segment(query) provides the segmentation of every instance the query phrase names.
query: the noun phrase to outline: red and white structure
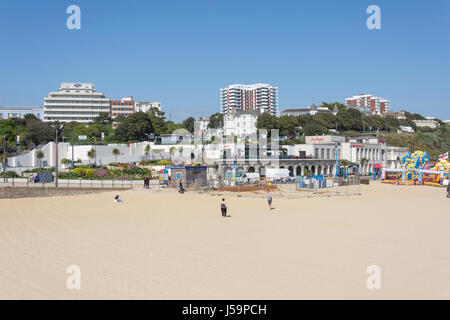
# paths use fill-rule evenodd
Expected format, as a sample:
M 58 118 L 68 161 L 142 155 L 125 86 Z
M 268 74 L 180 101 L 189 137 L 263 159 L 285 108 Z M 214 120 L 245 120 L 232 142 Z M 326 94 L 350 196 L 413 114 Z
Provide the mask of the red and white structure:
M 116 117 L 121 116 L 127 117 L 134 113 L 135 111 L 135 100 L 134 102 L 132 95 L 131 97 L 127 97 L 123 98 L 120 100 L 111 100 L 110 103 L 110 113 L 111 119 L 115 119 Z
M 345 99 L 346 105 L 357 108 L 358 110 L 362 111 L 366 109 L 373 114 L 384 115 L 390 111 L 390 101 L 386 99 L 378 97 L 368 94 L 361 94 Z
M 234 84 L 224 88 L 220 89 L 221 111 L 224 114 L 230 114 L 234 111 L 255 111 L 259 113 L 263 113 L 266 112 L 275 115 L 277 114 L 278 100 L 278 88 L 267 84 L 258 83 L 250 85 Z

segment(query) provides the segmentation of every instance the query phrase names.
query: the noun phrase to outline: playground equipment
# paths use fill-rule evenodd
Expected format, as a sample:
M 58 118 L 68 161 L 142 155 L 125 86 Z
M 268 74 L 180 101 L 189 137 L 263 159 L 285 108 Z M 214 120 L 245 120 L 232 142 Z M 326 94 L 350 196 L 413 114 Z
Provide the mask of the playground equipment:
M 390 182 L 401 183 L 416 183 L 429 185 L 442 186 L 443 179 L 450 174 L 450 163 L 446 160 L 440 160 L 432 169 L 429 160 L 429 156 L 428 152 L 416 151 L 413 153 L 407 153 L 402 160 L 402 169 L 383 169 L 384 172 L 385 182 Z
M 419 178 L 418 169 L 427 170 L 427 166 L 429 163 L 429 155 L 427 151 L 423 152 L 424 151 L 416 151 L 413 153 L 407 152 L 405 156 L 403 157 L 402 162 L 403 164 L 402 169 L 406 169 L 406 180 L 414 180 Z
M 449 175 L 450 171 L 450 162 L 447 160 L 445 159 L 440 161 L 434 166 L 433 171 L 443 173 L 445 177 L 445 175 Z M 440 182 L 441 178 L 441 174 L 434 174 L 433 177 L 433 181 L 438 182 Z

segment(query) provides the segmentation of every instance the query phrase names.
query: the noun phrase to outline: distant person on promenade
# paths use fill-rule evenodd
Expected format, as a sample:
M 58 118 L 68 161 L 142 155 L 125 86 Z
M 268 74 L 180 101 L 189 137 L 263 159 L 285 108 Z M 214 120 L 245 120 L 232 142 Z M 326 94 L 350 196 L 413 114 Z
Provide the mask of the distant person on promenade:
M 270 209 L 272 209 L 272 193 L 271 193 L 269 188 L 267 195 L 268 204 Z
M 222 198 L 222 201 L 220 206 L 222 215 L 222 217 L 227 217 L 227 206 L 225 202 L 225 198 Z

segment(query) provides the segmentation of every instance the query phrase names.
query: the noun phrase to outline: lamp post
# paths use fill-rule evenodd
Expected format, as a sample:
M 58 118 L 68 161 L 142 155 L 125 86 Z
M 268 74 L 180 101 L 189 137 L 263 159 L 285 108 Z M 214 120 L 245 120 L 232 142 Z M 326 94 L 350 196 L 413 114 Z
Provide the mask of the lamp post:
M 338 145 L 336 142 L 334 148 L 335 148 L 335 152 L 336 168 L 336 176 L 337 178 L 339 174 L 338 173 Z
M 3 144 L 3 177 L 5 183 L 6 181 L 6 135 L 4 135 Z
M 55 130 L 55 165 L 55 187 L 58 187 L 58 126 Z
M 375 164 L 375 150 L 373 151 L 372 162 L 373 162 L 372 169 L 373 181 L 377 180 L 376 179 Z
M 74 129 L 72 129 L 72 153 L 71 164 L 71 168 L 74 169 Z
M 55 128 L 55 168 L 55 187 L 58 187 L 58 169 L 59 165 L 58 152 L 58 136 L 59 130 L 62 130 L 64 126 L 64 124 L 60 124 L 62 125 L 57 125 Z
M 96 139 L 97 138 L 93 137 L 94 141 L 94 167 L 96 167 Z

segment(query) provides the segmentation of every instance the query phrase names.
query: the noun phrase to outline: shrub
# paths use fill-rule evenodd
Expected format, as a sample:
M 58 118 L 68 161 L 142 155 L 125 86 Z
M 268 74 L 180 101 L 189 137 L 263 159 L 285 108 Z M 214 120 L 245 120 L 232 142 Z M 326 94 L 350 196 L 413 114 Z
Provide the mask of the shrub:
M 5 177 L 12 178 L 16 178 L 21 177 L 14 171 L 6 171 L 5 175 L 7 176 Z M 1 172 L 0 175 L 3 175 L 3 172 Z
M 150 160 L 143 160 L 138 163 L 141 165 L 147 166 L 152 164 L 152 161 Z
M 93 177 L 95 172 L 94 169 L 84 169 L 84 176 L 89 177 Z
M 172 164 L 170 160 L 160 160 L 159 163 L 161 165 L 171 165 Z
M 96 170 L 95 175 L 96 173 L 96 176 L 101 178 L 105 177 L 108 173 L 107 171 L 103 169 L 98 169 L 100 170 Z
M 86 169 L 82 168 L 76 168 L 71 171 L 79 177 L 82 177 L 84 174 Z

